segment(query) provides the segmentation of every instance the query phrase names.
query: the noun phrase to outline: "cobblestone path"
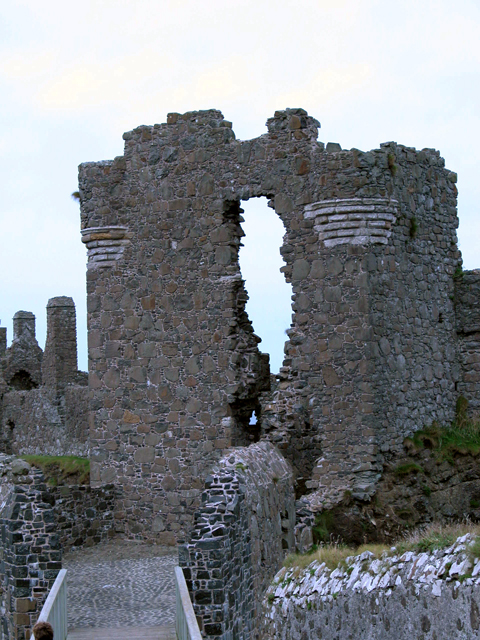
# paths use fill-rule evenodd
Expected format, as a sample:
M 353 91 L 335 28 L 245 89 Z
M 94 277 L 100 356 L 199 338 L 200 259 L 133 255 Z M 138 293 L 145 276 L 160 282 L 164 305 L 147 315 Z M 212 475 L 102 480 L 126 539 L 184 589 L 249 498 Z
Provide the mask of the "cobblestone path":
M 115 540 L 91 548 L 76 550 L 65 555 L 63 565 L 67 570 L 68 614 L 69 640 L 105 640 L 113 638 L 164 640 L 174 639 L 175 603 L 174 568 L 178 561 L 176 548 L 153 545 L 131 541 Z

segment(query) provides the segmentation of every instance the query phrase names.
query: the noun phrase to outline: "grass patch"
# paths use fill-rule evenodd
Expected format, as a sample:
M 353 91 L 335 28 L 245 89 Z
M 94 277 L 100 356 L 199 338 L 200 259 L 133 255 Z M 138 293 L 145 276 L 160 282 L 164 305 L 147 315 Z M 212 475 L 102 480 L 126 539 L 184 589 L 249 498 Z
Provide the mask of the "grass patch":
M 358 556 L 367 551 L 373 554 L 372 559 L 377 559 L 385 554 L 390 556 L 395 555 L 399 556 L 408 551 L 417 553 L 426 552 L 431 552 L 437 549 L 444 549 L 453 545 L 458 538 L 468 533 L 476 536 L 475 540 L 468 548 L 468 554 L 473 558 L 480 557 L 480 525 L 475 525 L 467 522 L 451 525 L 443 525 L 436 523 L 425 528 L 419 529 L 398 540 L 393 546 L 380 544 L 365 544 L 355 548 L 334 544 L 323 545 L 312 553 L 304 554 L 293 554 L 288 556 L 284 562 L 284 567 L 291 568 L 304 569 L 314 561 L 325 563 L 330 570 L 343 566 L 349 571 L 345 563 L 346 559 L 351 556 Z
M 332 570 L 345 564 L 345 560 L 349 557 L 359 555 L 367 550 L 373 553 L 377 559 L 391 547 L 379 544 L 362 545 L 356 549 L 345 545 L 330 544 L 319 546 L 313 553 L 303 554 L 292 554 L 287 557 L 284 562 L 284 566 L 288 568 L 296 567 L 303 569 L 315 561 L 326 564 L 327 567 Z
M 33 466 L 41 469 L 49 486 L 55 486 L 65 484 L 89 484 L 90 478 L 90 463 L 89 459 L 75 456 L 52 456 L 30 455 L 25 455 L 21 457 Z
M 423 468 L 419 465 L 415 463 L 411 462 L 412 463 L 407 463 L 400 465 L 395 468 L 394 473 L 399 476 L 405 476 L 414 473 L 423 473 Z
M 450 426 L 442 427 L 435 423 L 417 432 L 405 440 L 406 447 L 417 452 L 425 448 L 430 449 L 441 459 L 452 460 L 454 453 L 476 455 L 480 454 L 480 419 L 470 419 L 467 414 L 468 404 L 467 400 L 461 396 L 457 400 L 455 421 Z
M 473 525 L 470 523 L 462 523 L 451 525 L 441 525 L 437 523 L 410 533 L 402 540 L 398 541 L 395 545 L 397 553 L 403 553 L 407 551 L 420 552 L 431 552 L 437 549 L 444 549 L 450 546 L 460 537 L 467 533 L 480 534 L 480 525 Z

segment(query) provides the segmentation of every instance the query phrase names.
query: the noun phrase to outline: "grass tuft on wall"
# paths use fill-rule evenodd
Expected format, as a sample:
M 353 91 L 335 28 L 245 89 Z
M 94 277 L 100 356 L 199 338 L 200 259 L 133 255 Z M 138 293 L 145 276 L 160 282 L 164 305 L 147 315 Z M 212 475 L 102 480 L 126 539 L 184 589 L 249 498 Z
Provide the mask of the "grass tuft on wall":
M 56 486 L 64 484 L 89 484 L 90 480 L 90 463 L 89 459 L 75 456 L 55 456 L 33 455 L 20 456 L 31 465 L 41 469 L 49 486 Z

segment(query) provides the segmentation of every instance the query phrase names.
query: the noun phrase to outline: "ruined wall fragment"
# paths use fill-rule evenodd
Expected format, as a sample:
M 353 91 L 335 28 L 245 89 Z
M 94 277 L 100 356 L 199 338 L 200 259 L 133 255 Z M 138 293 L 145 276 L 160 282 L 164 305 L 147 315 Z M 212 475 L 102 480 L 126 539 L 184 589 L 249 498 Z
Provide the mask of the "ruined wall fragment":
M 83 239 L 90 251 L 87 274 L 92 438 L 94 482 L 118 482 L 127 488 L 117 514 L 127 533 L 157 537 L 153 524 L 157 510 L 167 514 L 164 540 L 189 527 L 203 477 L 225 448 L 260 438 L 273 440 L 293 464 L 299 489 L 317 510 L 341 499 L 346 490 L 362 500 L 372 496 L 386 457 L 400 450 L 405 437 L 429 421 L 448 422 L 454 415 L 459 368 L 453 300 L 453 275 L 461 259 L 456 243 L 456 179 L 435 150 L 419 151 L 390 142 L 369 153 L 316 142 L 318 122 L 299 109 L 286 109 L 267 121 L 268 133 L 251 141 L 236 141 L 230 125 L 217 110 L 168 115 L 167 124 L 140 127 L 125 135 L 125 154 L 111 162 L 87 163 L 80 167 Z M 242 307 L 243 287 L 238 262 L 241 200 L 265 195 L 285 226 L 282 270 L 293 289 L 293 314 L 281 374 L 269 390 L 267 358 L 258 351 L 256 337 Z M 257 432 L 248 431 L 245 415 L 262 405 Z M 168 494 L 180 495 L 180 504 L 173 503 Z
M 42 381 L 41 369 L 43 353 L 37 342 L 35 334 L 35 317 L 33 313 L 25 311 L 18 311 L 13 318 L 13 338 L 11 346 L 5 353 L 3 367 L 3 375 L 8 386 L 18 390 L 28 390 L 40 386 Z
M 292 471 L 287 462 L 270 443 L 262 442 L 230 451 L 216 464 L 207 478 L 200 508 L 195 517 L 195 525 L 186 542 L 179 547 L 179 562 L 183 569 L 197 618 L 200 622 L 203 635 L 212 640 L 235 638 L 250 640 L 261 637 L 259 633 L 262 611 L 261 602 L 267 586 L 287 553 L 294 551 L 295 504 Z
M 47 343 L 44 355 L 35 338 L 35 316 L 29 312 L 19 311 L 14 318 L 14 338 L 11 345 L 0 359 L 0 450 L 9 454 L 88 455 L 88 393 L 86 374 L 77 370 L 76 320 L 73 299 L 64 296 L 50 299 L 47 309 Z M 6 340 L 6 329 L 3 334 Z

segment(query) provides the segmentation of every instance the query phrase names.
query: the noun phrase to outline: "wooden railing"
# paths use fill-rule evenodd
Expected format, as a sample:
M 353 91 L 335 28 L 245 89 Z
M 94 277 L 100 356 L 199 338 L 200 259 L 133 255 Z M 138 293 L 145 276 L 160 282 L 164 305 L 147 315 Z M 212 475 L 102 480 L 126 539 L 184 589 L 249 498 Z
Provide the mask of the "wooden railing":
M 181 567 L 175 567 L 176 597 L 176 628 L 177 640 L 202 640 L 202 638 L 192 605 L 182 569 Z
M 67 636 L 67 606 L 66 569 L 61 569 L 57 577 L 53 586 L 48 595 L 41 612 L 38 621 L 49 622 L 52 626 L 54 630 L 54 636 L 55 640 L 66 640 Z

